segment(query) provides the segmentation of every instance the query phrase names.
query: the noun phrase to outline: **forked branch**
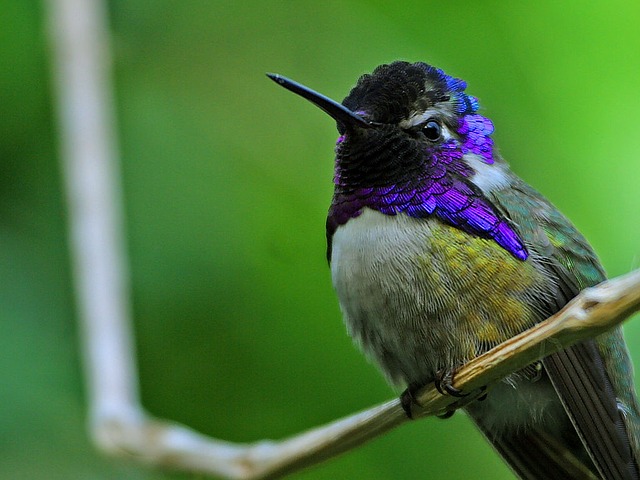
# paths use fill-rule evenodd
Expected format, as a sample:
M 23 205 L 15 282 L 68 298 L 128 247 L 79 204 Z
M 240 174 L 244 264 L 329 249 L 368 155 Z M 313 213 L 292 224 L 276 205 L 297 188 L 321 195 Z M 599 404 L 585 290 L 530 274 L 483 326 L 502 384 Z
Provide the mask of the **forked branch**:
M 150 417 L 141 407 L 137 390 L 137 379 L 127 287 L 126 260 L 122 246 L 120 202 L 116 147 L 113 132 L 108 40 L 104 4 L 99 0 L 48 0 L 54 57 L 63 164 L 69 208 L 72 255 L 83 336 L 84 358 L 93 439 L 98 446 L 109 453 L 130 457 L 150 464 L 232 479 L 274 478 L 315 464 L 361 445 L 408 420 L 397 399 L 281 441 L 263 441 L 251 444 L 236 444 L 206 437 L 179 424 Z M 580 340 L 593 337 L 618 324 L 640 309 L 640 270 L 585 291 L 553 317 L 468 363 L 455 373 L 454 387 L 468 391 L 490 385 L 536 360 Z M 456 399 L 440 395 L 433 386 L 428 386 L 416 395 L 423 408 L 414 413 L 416 417 L 437 414 Z

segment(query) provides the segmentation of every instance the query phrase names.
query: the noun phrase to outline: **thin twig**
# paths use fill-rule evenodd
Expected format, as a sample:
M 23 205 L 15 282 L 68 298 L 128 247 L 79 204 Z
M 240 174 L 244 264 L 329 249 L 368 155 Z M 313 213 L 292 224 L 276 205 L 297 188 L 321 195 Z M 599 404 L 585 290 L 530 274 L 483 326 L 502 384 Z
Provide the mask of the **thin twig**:
M 121 201 L 113 122 L 108 42 L 104 4 L 98 0 L 48 0 L 61 133 L 61 146 L 69 207 L 71 248 L 83 335 L 84 357 L 93 439 L 99 447 L 113 454 L 131 457 L 145 463 L 233 479 L 273 478 L 310 466 L 354 448 L 408 421 L 397 399 L 282 441 L 263 441 L 251 444 L 235 444 L 207 437 L 179 424 L 152 418 L 140 407 L 129 308 L 126 261 L 122 240 Z M 580 340 L 593 337 L 613 327 L 640 309 L 640 270 L 584 291 L 560 312 L 544 322 L 473 360 L 456 372 L 453 386 L 468 392 L 493 383 L 540 358 Z M 433 386 L 428 386 L 416 395 L 422 406 L 413 415 L 422 416 L 438 414 L 457 399 L 440 395 Z

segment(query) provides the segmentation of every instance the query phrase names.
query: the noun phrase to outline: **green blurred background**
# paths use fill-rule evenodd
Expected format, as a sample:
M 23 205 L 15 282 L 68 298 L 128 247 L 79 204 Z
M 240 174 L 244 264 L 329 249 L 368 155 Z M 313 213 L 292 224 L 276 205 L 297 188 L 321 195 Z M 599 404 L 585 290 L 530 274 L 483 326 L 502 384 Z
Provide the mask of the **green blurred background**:
M 638 123 L 640 72 L 640 2 L 611 1 L 592 5 L 581 2 L 460 2 L 402 1 L 401 6 L 381 1 L 265 2 L 121 0 L 108 2 L 115 62 L 115 80 L 134 308 L 143 402 L 153 414 L 182 422 L 204 433 L 237 442 L 287 436 L 390 398 L 394 394 L 352 345 L 344 331 L 325 260 L 324 220 L 330 196 L 335 128 L 323 113 L 264 78 L 267 70 L 285 74 L 337 99 L 344 97 L 359 75 L 393 59 L 424 60 L 466 80 L 496 125 L 496 141 L 516 172 L 544 193 L 576 223 L 598 251 L 610 275 L 619 275 L 639 266 L 640 138 Z M 101 457 L 90 447 L 85 431 L 85 409 L 52 100 L 48 49 L 43 4 L 30 0 L 3 0 L 0 12 L 0 304 L 0 479 L 175 479 L 203 477 L 150 470 L 139 465 Z M 510 473 L 461 413 L 444 422 L 433 418 L 407 425 L 355 451 L 292 477 L 303 479 L 364 478 L 511 478 Z M 636 320 L 625 327 L 631 350 L 640 360 L 640 325 Z

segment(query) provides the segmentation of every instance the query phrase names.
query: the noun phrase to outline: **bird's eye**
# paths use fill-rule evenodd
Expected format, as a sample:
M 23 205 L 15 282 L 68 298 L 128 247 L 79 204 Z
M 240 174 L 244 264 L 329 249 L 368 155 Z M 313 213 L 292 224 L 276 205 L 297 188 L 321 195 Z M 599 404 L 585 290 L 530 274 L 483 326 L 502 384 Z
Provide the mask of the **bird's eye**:
M 438 141 L 441 137 L 442 133 L 442 129 L 439 123 L 432 119 L 426 122 L 421 130 L 427 139 L 433 142 Z

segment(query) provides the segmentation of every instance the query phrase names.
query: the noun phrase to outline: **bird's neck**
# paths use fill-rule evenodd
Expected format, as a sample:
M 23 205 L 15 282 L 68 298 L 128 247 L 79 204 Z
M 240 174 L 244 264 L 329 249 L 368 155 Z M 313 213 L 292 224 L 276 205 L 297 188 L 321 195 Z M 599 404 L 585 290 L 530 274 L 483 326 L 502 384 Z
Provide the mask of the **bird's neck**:
M 410 162 L 413 168 L 407 171 L 402 169 L 402 162 L 384 157 L 371 158 L 364 154 L 352 155 L 339 147 L 336 167 L 334 196 L 327 221 L 327 233 L 329 240 L 337 228 L 360 215 L 366 206 L 387 215 L 406 215 L 418 219 L 433 216 L 468 233 L 492 239 L 518 259 L 525 260 L 528 254 L 521 238 L 510 223 L 472 180 L 476 172 L 463 158 L 463 153 L 452 145 L 450 150 L 443 148 L 436 154 L 426 156 L 423 162 Z M 384 172 L 379 171 L 381 164 L 389 169 Z M 488 167 L 499 167 L 481 162 Z

